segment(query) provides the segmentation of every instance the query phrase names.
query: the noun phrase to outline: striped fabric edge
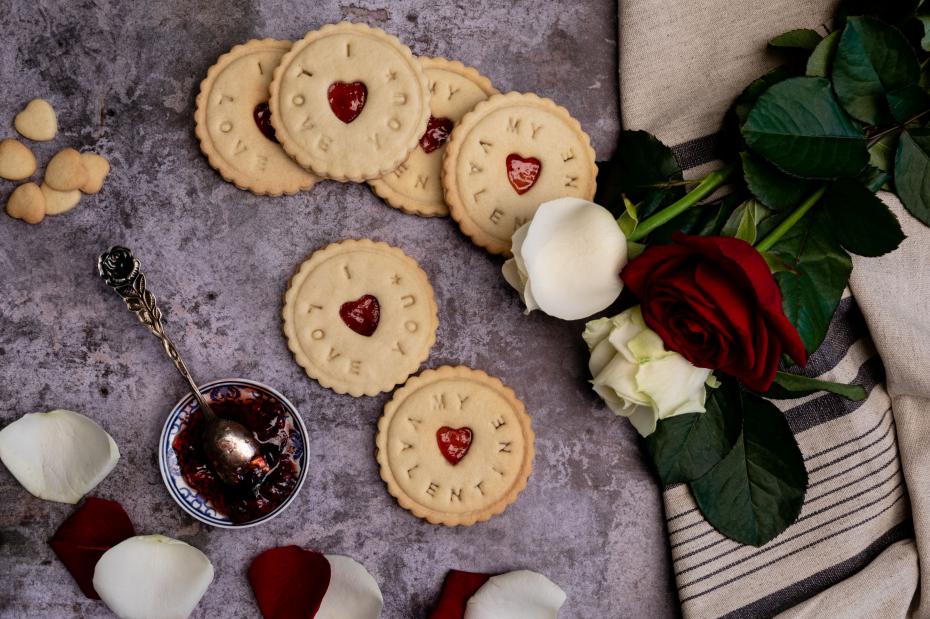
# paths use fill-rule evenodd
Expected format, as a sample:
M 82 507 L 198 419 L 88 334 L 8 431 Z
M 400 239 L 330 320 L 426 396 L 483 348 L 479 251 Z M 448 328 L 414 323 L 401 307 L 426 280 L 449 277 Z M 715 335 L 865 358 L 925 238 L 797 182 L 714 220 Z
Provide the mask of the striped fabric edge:
M 865 334 L 864 324 L 855 326 L 858 309 L 850 296 L 842 300 L 827 342 L 845 339 L 847 353 L 840 358 L 836 350 L 818 351 L 824 379 L 859 383 L 870 393 L 862 402 L 852 402 L 830 395 L 775 402 L 786 414 L 805 457 L 811 483 L 798 521 L 763 548 L 742 545 L 721 535 L 703 519 L 685 484 L 666 488 L 665 499 L 669 537 L 679 594 L 685 616 L 722 616 L 749 608 L 756 616 L 772 614 L 789 607 L 842 579 L 857 561 L 864 561 L 907 535 L 910 512 L 899 463 L 891 404 L 882 384 L 884 373 L 880 359 Z M 831 573 L 836 579 L 824 581 Z
M 913 521 L 908 518 L 890 529 L 861 552 L 843 562 L 821 571 L 802 581 L 798 582 L 723 616 L 726 619 L 751 619 L 762 616 L 770 615 L 783 609 L 788 609 L 824 591 L 834 584 L 850 577 L 861 570 L 890 546 L 900 541 L 914 538 Z
M 723 141 L 722 132 L 716 133 L 692 139 L 680 144 L 672 146 L 671 149 L 681 169 L 685 171 L 707 164 L 720 158 Z

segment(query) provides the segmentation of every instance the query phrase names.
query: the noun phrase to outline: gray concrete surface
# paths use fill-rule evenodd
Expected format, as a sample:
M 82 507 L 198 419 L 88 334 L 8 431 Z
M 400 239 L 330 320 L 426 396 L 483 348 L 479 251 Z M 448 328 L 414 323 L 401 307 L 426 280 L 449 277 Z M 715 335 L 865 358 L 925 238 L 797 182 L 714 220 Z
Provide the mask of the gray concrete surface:
M 32 145 L 42 163 L 64 145 L 100 151 L 111 160 L 114 169 L 102 193 L 65 215 L 32 227 L 0 214 L 0 425 L 28 412 L 64 407 L 88 414 L 111 432 L 123 453 L 120 463 L 94 494 L 122 502 L 140 532 L 175 536 L 203 549 L 216 566 L 216 578 L 194 615 L 199 618 L 258 616 L 244 572 L 250 558 L 269 546 L 294 543 L 352 556 L 366 564 L 383 589 L 387 618 L 420 617 L 430 608 L 448 568 L 490 571 L 530 568 L 544 573 L 568 591 L 565 618 L 660 617 L 677 613 L 658 488 L 646 466 L 634 430 L 603 408 L 588 388 L 580 323 L 564 323 L 539 315 L 523 317 L 518 299 L 498 275 L 501 261 L 472 246 L 448 220 L 412 218 L 386 206 L 365 186 L 327 182 L 302 195 L 278 199 L 253 196 L 223 182 L 200 155 L 191 120 L 198 84 L 215 58 L 235 44 L 256 37 L 295 38 L 327 22 L 352 18 L 395 32 L 419 54 L 448 56 L 480 68 L 502 90 L 535 91 L 568 107 L 590 134 L 600 158 L 610 156 L 618 134 L 616 62 L 616 7 L 613 0 L 511 2 L 339 1 L 260 1 L 4 0 L 0 6 L 0 137 L 13 136 L 12 115 L 33 96 L 47 97 L 58 110 L 62 132 L 54 142 Z M 538 437 L 535 469 L 527 489 L 506 514 L 468 529 L 429 526 L 398 507 L 379 479 L 373 453 L 375 424 L 387 396 L 357 399 L 333 394 L 307 378 L 292 359 L 280 333 L 281 296 L 294 267 L 311 251 L 335 240 L 365 236 L 398 245 L 418 260 L 432 278 L 441 314 L 438 340 L 426 365 L 465 363 L 499 376 L 526 401 Z M 139 255 L 187 362 L 202 381 L 235 375 L 273 384 L 298 405 L 311 430 L 311 472 L 298 500 L 284 515 L 261 527 L 240 531 L 213 530 L 187 517 L 170 499 L 158 474 L 155 446 L 166 413 L 185 388 L 153 338 L 94 275 L 94 257 L 112 243 L 126 243 Z M 33 499 L 0 466 L 0 617 L 104 617 L 104 605 L 83 598 L 45 542 L 73 507 Z M 14 184 L 0 181 L 0 198 L 5 202 Z

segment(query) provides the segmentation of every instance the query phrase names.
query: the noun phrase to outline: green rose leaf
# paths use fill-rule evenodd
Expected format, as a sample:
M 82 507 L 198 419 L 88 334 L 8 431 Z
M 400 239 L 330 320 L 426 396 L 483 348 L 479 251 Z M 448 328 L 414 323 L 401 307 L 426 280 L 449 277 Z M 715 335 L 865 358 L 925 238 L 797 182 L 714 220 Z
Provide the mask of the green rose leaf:
M 861 172 L 857 179 L 863 186 L 873 193 L 877 192 L 883 188 L 891 178 L 890 174 L 870 164 Z
M 852 268 L 851 259 L 832 233 L 833 221 L 824 215 L 823 210 L 816 208 L 792 228 L 771 248 L 770 252 L 783 261 L 790 269 L 774 274 L 781 290 L 785 315 L 796 328 L 809 353 L 815 351 L 822 342 L 849 278 Z
M 720 235 L 738 238 L 752 245 L 757 241 L 759 224 L 770 215 L 771 211 L 756 200 L 749 199 L 735 209 L 720 232 Z
M 689 484 L 691 491 L 704 517 L 722 534 L 743 544 L 762 546 L 782 532 L 796 520 L 801 511 L 808 479 L 802 454 L 784 416 L 772 403 L 757 396 L 744 392 L 741 396 L 743 429 L 732 450 L 705 475 Z
M 747 86 L 736 99 L 731 109 L 732 113 L 736 118 L 738 125 L 742 127 L 760 96 L 772 86 L 795 76 L 789 68 L 784 66 L 780 66 L 773 69 Z
M 839 31 L 835 31 L 824 37 L 813 51 L 808 59 L 806 70 L 806 75 L 814 77 L 823 77 L 825 78 L 829 76 L 839 39 Z
M 817 184 L 811 181 L 789 176 L 764 159 L 747 152 L 741 153 L 744 177 L 750 191 L 758 200 L 771 209 L 781 211 L 795 208 L 810 194 L 815 190 Z
M 661 207 L 673 202 L 685 194 L 683 186 L 661 186 L 683 180 L 682 172 L 670 148 L 646 131 L 632 131 L 626 130 L 621 133 L 618 150 L 610 161 L 598 163 L 597 187 L 595 201 L 609 210 L 618 217 L 627 212 L 623 196 L 638 205 L 637 213 L 639 220 L 643 220 Z
M 889 93 L 888 94 L 888 102 L 893 118 L 900 123 L 905 124 L 911 121 L 929 108 L 930 108 L 930 95 L 918 83 L 914 83 Z
M 913 129 L 903 132 L 900 138 L 894 168 L 894 182 L 897 193 L 904 205 L 911 214 L 926 225 L 930 226 L 930 154 L 930 129 Z
M 787 173 L 807 178 L 832 179 L 857 175 L 868 162 L 867 139 L 847 116 L 838 103 L 828 80 L 814 77 L 796 77 L 777 83 L 760 96 L 742 128 L 742 133 L 749 147 Z
M 896 152 L 898 147 L 899 133 L 892 132 L 883 136 L 869 147 L 870 160 L 868 164 L 885 172 L 891 172 Z
M 832 184 L 822 199 L 822 207 L 829 218 L 831 227 L 838 240 L 847 251 L 863 256 L 871 257 L 883 255 L 897 248 L 905 236 L 896 217 L 888 208 L 870 189 L 855 181 L 840 181 Z
M 861 401 L 867 397 L 867 391 L 859 385 L 831 382 L 777 371 L 776 377 L 771 389 L 762 395 L 771 399 L 793 399 L 823 391 L 832 393 L 853 401 Z
M 730 452 L 740 432 L 741 414 L 738 386 L 734 381 L 725 381 L 720 388 L 713 390 L 707 398 L 705 413 L 693 413 L 673 416 L 659 421 L 655 432 L 645 439 L 661 481 L 666 485 L 699 479 Z
M 796 29 L 784 33 L 774 38 L 769 42 L 769 46 L 778 48 L 814 50 L 823 38 L 820 34 L 813 30 L 809 29 Z
M 833 84 L 838 98 L 848 113 L 855 118 L 871 125 L 889 124 L 897 118 L 894 112 L 907 113 L 915 106 L 920 95 L 911 87 L 918 84 L 920 77 L 920 67 L 914 52 L 904 35 L 897 29 L 872 17 L 850 17 L 842 34 L 832 68 Z

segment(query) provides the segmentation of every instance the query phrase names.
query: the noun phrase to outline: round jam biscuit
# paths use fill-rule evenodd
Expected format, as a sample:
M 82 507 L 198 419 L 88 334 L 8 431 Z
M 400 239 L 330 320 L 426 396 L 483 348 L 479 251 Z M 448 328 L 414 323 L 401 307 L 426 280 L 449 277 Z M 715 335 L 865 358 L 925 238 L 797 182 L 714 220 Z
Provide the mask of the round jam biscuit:
M 379 177 L 397 168 L 417 145 L 427 126 L 429 115 L 427 80 L 422 68 L 408 48 L 396 38 L 369 26 L 344 22 L 325 26 L 309 33 L 286 54 L 275 71 L 270 89 L 271 121 L 285 150 L 301 164 L 323 177 L 339 180 L 363 181 Z
M 283 311 L 283 330 L 296 360 L 320 384 L 337 392 L 356 396 L 373 395 L 390 390 L 407 379 L 427 357 L 434 342 L 438 322 L 437 309 L 432 288 L 425 273 L 414 260 L 395 247 L 367 240 L 345 240 L 317 251 L 300 266 L 286 293 Z
M 249 41 L 234 47 L 220 58 L 209 70 L 201 85 L 195 112 L 196 133 L 203 153 L 208 157 L 211 166 L 219 172 L 223 178 L 240 188 L 264 195 L 292 194 L 300 190 L 310 188 L 318 179 L 295 163 L 278 144 L 268 118 L 268 89 L 274 70 L 281 58 L 290 48 L 291 42 L 271 39 Z
M 503 512 L 525 487 L 532 469 L 534 438 L 529 415 L 516 395 L 498 379 L 464 366 L 428 370 L 408 381 L 386 405 L 378 426 L 376 445 L 381 474 L 390 492 L 404 508 L 434 524 L 452 526 L 473 524 Z
M 419 61 L 423 67 L 429 83 L 431 116 L 427 128 L 418 145 L 406 160 L 392 172 L 381 178 L 369 182 L 376 193 L 390 205 L 411 214 L 426 216 L 446 216 L 449 212 L 444 200 L 441 179 L 442 157 L 445 150 L 445 144 L 455 124 L 478 103 L 498 92 L 486 77 L 459 62 L 440 58 L 420 57 Z
M 563 107 L 533 94 L 508 93 L 493 96 L 464 117 L 450 137 L 443 163 L 442 181 L 452 216 L 474 243 L 495 254 L 509 254 L 513 232 L 531 219 L 540 204 L 560 197 L 574 197 L 591 200 L 595 194 L 597 168 L 589 137 Z

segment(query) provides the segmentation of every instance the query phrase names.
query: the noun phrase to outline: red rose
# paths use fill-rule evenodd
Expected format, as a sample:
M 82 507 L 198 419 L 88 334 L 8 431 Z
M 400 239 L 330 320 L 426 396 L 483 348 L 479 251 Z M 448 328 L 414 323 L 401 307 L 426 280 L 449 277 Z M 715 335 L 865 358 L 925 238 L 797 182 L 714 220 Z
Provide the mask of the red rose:
M 807 353 L 797 331 L 784 315 L 780 291 L 764 259 L 750 244 L 736 238 L 688 236 L 677 232 L 672 238 L 672 244 L 651 247 L 624 267 L 621 277 L 630 290 L 640 298 L 643 317 L 648 326 L 660 335 L 668 349 L 678 352 L 698 367 L 716 369 L 735 377 L 752 390 L 763 392 L 770 389 L 783 351 L 802 367 L 806 362 Z

